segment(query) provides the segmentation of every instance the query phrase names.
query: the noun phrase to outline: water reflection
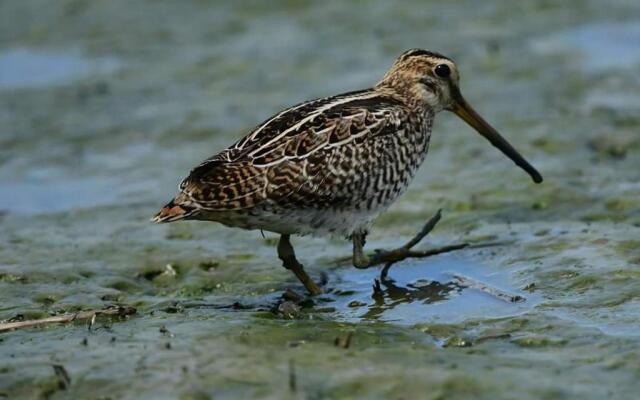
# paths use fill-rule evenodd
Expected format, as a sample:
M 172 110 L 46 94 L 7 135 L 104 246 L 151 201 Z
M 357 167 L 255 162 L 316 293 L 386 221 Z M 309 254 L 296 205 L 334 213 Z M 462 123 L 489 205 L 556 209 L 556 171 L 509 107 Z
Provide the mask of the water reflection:
M 511 277 L 507 270 L 477 263 L 465 257 L 463 251 L 456 254 L 446 254 L 425 259 L 400 263 L 392 268 L 387 278 L 381 280 L 378 269 L 361 270 L 353 268 L 338 269 L 328 282 L 332 287 L 331 304 L 336 310 L 335 318 L 351 322 L 370 321 L 382 321 L 405 325 L 424 323 L 455 323 L 470 319 L 502 317 L 521 314 L 535 307 L 542 300 L 534 293 L 524 293 L 510 283 Z M 480 290 L 460 284 L 456 279 L 459 274 L 509 293 L 526 297 L 527 302 L 511 303 L 497 298 Z
M 437 281 L 433 281 L 421 279 L 414 283 L 410 283 L 405 286 L 397 285 L 393 279 L 385 278 L 375 280 L 372 298 L 374 302 L 360 318 L 367 320 L 376 320 L 386 311 L 390 310 L 404 303 L 420 302 L 422 304 L 426 305 L 448 300 L 452 295 L 456 295 L 462 292 L 463 287 L 454 282 L 441 283 Z

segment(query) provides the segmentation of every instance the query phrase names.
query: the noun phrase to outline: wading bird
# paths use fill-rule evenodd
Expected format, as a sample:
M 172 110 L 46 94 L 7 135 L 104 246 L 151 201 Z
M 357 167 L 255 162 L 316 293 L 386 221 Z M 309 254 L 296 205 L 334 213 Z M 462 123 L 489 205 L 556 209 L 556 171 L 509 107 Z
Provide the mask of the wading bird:
M 380 81 L 372 88 L 304 102 L 282 111 L 265 121 L 236 143 L 195 167 L 180 185 L 178 194 L 151 220 L 158 223 L 186 220 L 214 221 L 232 227 L 270 231 L 281 234 L 277 250 L 284 267 L 292 271 L 312 295 L 319 294 L 321 290 L 306 273 L 296 258 L 290 239 L 291 235 L 338 235 L 353 240 L 353 265 L 359 268 L 425 255 L 410 250 L 436 222 L 437 218 L 429 222 L 418 236 L 401 248 L 367 257 L 363 250 L 366 235 L 376 217 L 403 194 L 426 156 L 435 115 L 442 110 L 452 111 L 470 125 L 530 175 L 535 183 L 542 183 L 542 176 L 514 148 L 465 101 L 460 92 L 458 68 L 452 60 L 438 53 L 420 49 L 412 49 L 401 54 Z

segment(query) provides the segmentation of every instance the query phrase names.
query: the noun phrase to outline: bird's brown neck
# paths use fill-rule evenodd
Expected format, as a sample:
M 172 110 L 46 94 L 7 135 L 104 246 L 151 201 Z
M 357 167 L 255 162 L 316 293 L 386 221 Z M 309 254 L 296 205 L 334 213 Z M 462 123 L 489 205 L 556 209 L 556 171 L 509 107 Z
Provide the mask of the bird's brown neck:
M 384 95 L 391 97 L 400 101 L 403 103 L 414 112 L 422 113 L 427 112 L 430 107 L 424 100 L 413 84 L 409 84 L 405 81 L 399 80 L 392 80 L 382 79 L 374 88 L 375 91 Z

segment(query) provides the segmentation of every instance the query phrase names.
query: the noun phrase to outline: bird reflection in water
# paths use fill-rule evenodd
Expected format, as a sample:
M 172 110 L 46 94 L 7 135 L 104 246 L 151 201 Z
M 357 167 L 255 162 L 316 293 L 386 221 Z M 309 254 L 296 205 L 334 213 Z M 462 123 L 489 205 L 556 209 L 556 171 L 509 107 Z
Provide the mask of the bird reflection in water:
M 461 292 L 464 287 L 455 282 L 440 283 L 436 281 L 421 279 L 404 287 L 396 285 L 394 280 L 383 274 L 380 278 L 374 281 L 372 297 L 375 303 L 370 305 L 366 313 L 360 317 L 364 319 L 371 319 L 376 320 L 386 311 L 393 310 L 397 305 L 407 304 L 419 301 L 425 304 L 431 304 L 447 300 Z

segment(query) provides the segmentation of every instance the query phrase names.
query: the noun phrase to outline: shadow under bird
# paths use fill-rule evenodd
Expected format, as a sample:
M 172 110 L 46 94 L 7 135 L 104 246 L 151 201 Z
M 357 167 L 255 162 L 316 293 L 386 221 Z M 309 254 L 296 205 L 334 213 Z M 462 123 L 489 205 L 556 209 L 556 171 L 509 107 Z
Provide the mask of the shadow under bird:
M 406 258 L 426 255 L 410 250 L 434 226 L 439 215 L 424 227 L 423 233 L 398 249 L 379 252 L 369 257 L 364 254 L 365 237 L 375 219 L 403 194 L 426 156 L 435 115 L 442 110 L 453 111 L 531 176 L 534 182 L 542 183 L 542 176 L 490 125 L 466 102 L 459 89 L 459 74 L 455 62 L 441 54 L 421 49 L 412 49 L 401 54 L 380 81 L 372 88 L 304 102 L 282 111 L 265 121 L 230 147 L 209 158 L 193 169 L 180 185 L 178 194 L 151 220 L 158 223 L 186 220 L 214 221 L 232 227 L 270 231 L 281 234 L 277 250 L 284 267 L 291 270 L 313 296 L 322 292 L 297 261 L 289 235 L 339 235 L 353 240 L 353 266 L 365 268 L 382 263 L 390 264 Z

